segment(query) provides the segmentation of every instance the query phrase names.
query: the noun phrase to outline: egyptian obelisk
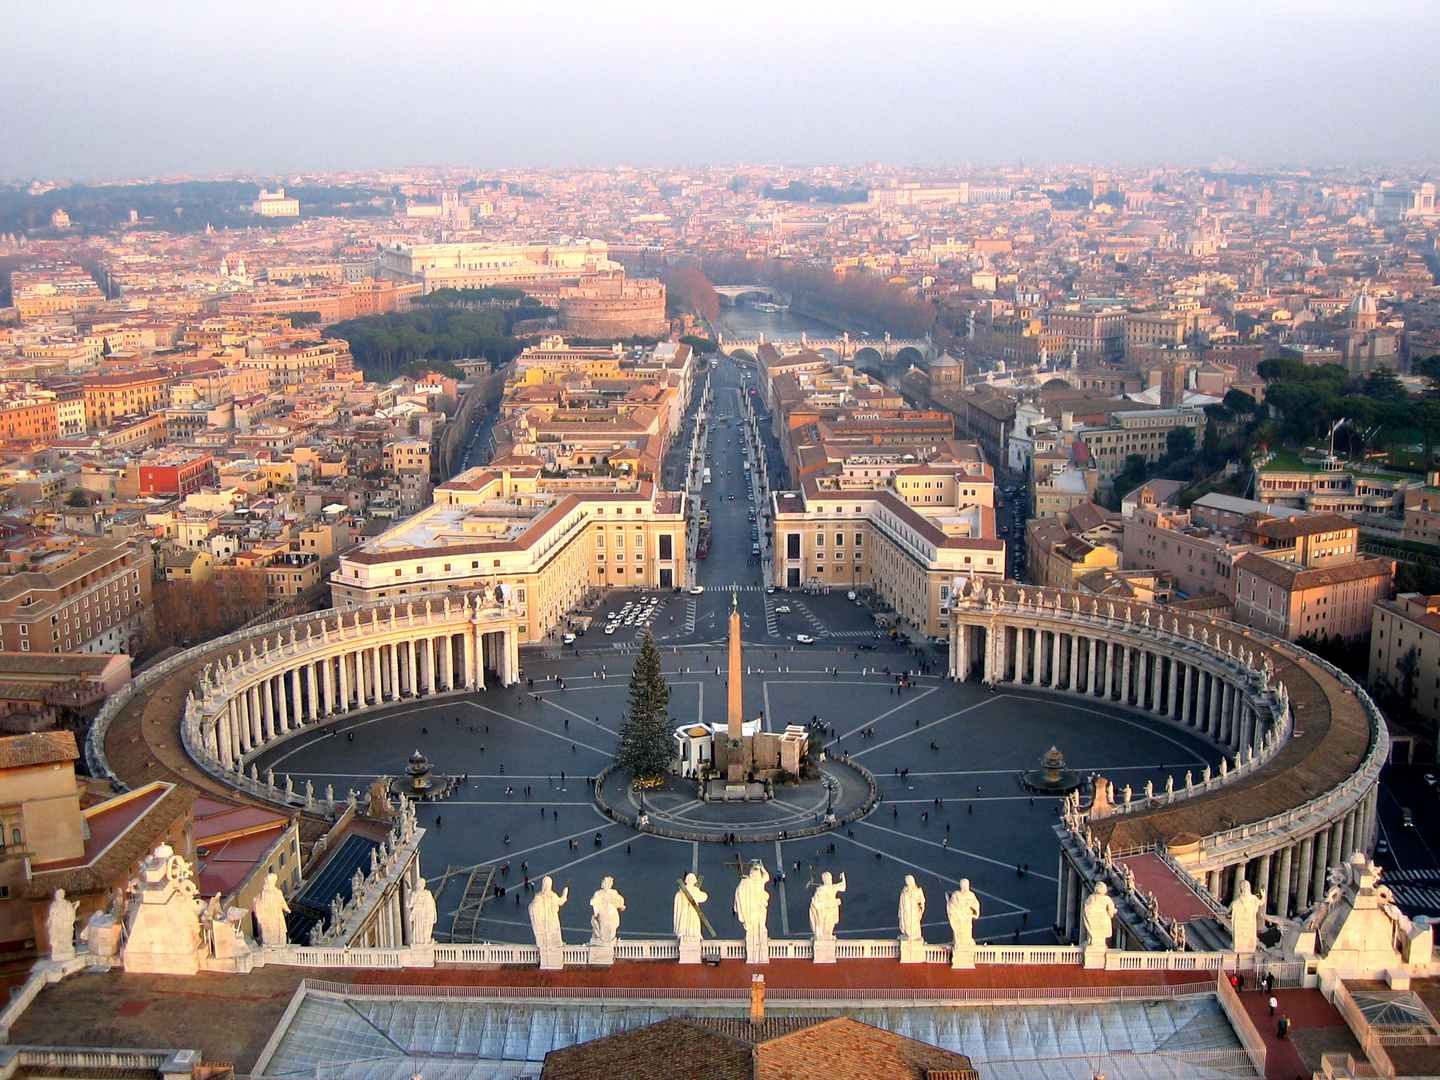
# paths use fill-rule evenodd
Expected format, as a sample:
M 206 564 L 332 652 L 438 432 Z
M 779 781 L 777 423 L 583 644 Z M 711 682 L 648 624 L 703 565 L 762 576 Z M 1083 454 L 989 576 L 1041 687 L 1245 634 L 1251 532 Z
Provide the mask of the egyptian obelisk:
M 741 620 L 738 608 L 738 593 L 732 592 L 732 606 L 729 621 L 727 691 L 727 744 L 726 749 L 727 779 L 731 782 L 743 782 L 745 778 L 745 763 L 743 731 L 743 681 L 741 630 Z

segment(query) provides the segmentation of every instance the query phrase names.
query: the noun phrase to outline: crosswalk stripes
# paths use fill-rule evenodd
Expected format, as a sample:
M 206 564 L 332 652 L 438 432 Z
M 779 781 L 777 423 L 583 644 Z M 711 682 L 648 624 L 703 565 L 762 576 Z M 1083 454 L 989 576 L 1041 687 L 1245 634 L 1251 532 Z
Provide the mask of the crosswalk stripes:
M 764 609 L 766 622 L 767 632 L 770 636 L 775 637 L 780 636 L 778 629 L 778 620 L 777 615 L 774 609 L 775 606 L 768 597 L 764 602 Z
M 851 631 L 831 632 L 828 636 L 832 638 L 841 639 L 872 639 L 875 635 L 875 631 L 865 630 L 860 630 L 856 631 Z
M 816 631 L 816 636 L 831 636 L 827 627 L 809 608 L 804 602 L 795 599 L 792 606 L 798 611 L 802 613 Z
M 697 613 L 697 601 L 692 599 L 687 602 L 687 607 L 683 633 L 687 636 L 693 633 L 695 629 Z
M 1392 884 L 1390 887 L 1400 905 L 1406 909 L 1420 909 L 1426 911 L 1440 911 L 1440 888 L 1428 888 L 1402 884 Z
M 1440 868 L 1407 870 L 1385 869 L 1382 874 L 1382 881 L 1386 884 L 1392 884 L 1398 882 L 1440 881 Z

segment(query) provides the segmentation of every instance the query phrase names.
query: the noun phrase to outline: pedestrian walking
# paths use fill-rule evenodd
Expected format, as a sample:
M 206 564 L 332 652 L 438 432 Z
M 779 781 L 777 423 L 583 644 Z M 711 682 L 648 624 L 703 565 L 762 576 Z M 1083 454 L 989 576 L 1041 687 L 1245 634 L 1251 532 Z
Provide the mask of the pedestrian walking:
M 1276 998 L 1272 994 L 1268 999 L 1269 1015 L 1274 1017 L 1278 1003 Z
M 1276 1038 L 1282 1040 L 1287 1039 L 1290 1022 L 1289 1017 L 1282 1014 L 1277 1024 Z

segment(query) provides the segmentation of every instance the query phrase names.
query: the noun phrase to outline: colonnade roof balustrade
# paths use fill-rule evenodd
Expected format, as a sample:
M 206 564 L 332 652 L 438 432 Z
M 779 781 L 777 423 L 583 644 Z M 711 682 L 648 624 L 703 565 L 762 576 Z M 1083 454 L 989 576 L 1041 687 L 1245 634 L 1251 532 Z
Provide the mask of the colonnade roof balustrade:
M 1161 799 L 1090 823 L 1094 836 L 1117 852 L 1170 843 L 1186 833 L 1200 838 L 1202 850 L 1264 841 L 1271 830 L 1280 833 L 1333 805 L 1358 799 L 1375 782 L 1389 748 L 1383 717 L 1361 687 L 1338 669 L 1295 645 L 1237 624 L 1191 615 L 1170 607 L 1055 590 L 1006 584 L 984 586 L 952 602 L 952 626 L 1037 628 L 1095 638 L 1153 652 L 1221 676 L 1231 686 L 1246 686 L 1253 695 L 1264 683 L 1285 688 L 1293 725 L 1265 760 L 1225 784 L 1169 801 Z M 1268 660 L 1268 677 L 1259 673 Z
M 90 771 L 131 789 L 154 780 L 178 781 L 227 798 L 246 793 L 273 802 L 262 785 L 252 785 L 212 760 L 201 766 L 195 729 L 183 740 L 188 708 L 191 727 L 216 714 L 228 696 L 267 676 L 272 677 L 350 645 L 361 647 L 382 636 L 387 640 L 413 630 L 420 637 L 450 629 L 457 631 L 479 619 L 482 630 L 512 630 L 520 618 L 512 600 L 499 600 L 490 589 L 467 593 L 449 593 L 382 601 L 340 611 L 331 609 L 271 622 L 219 638 L 178 654 L 140 673 L 107 701 L 93 724 L 85 748 Z

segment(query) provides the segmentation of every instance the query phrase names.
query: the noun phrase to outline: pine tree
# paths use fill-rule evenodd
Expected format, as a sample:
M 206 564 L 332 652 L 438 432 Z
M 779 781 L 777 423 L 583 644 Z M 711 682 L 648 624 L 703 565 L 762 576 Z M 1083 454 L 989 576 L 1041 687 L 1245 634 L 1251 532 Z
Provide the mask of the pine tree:
M 616 766 L 635 781 L 647 784 L 660 783 L 668 773 L 675 754 L 671 723 L 667 711 L 670 691 L 661 673 L 661 657 L 651 634 L 646 632 L 630 679 L 627 718 L 620 730 L 615 757 Z

